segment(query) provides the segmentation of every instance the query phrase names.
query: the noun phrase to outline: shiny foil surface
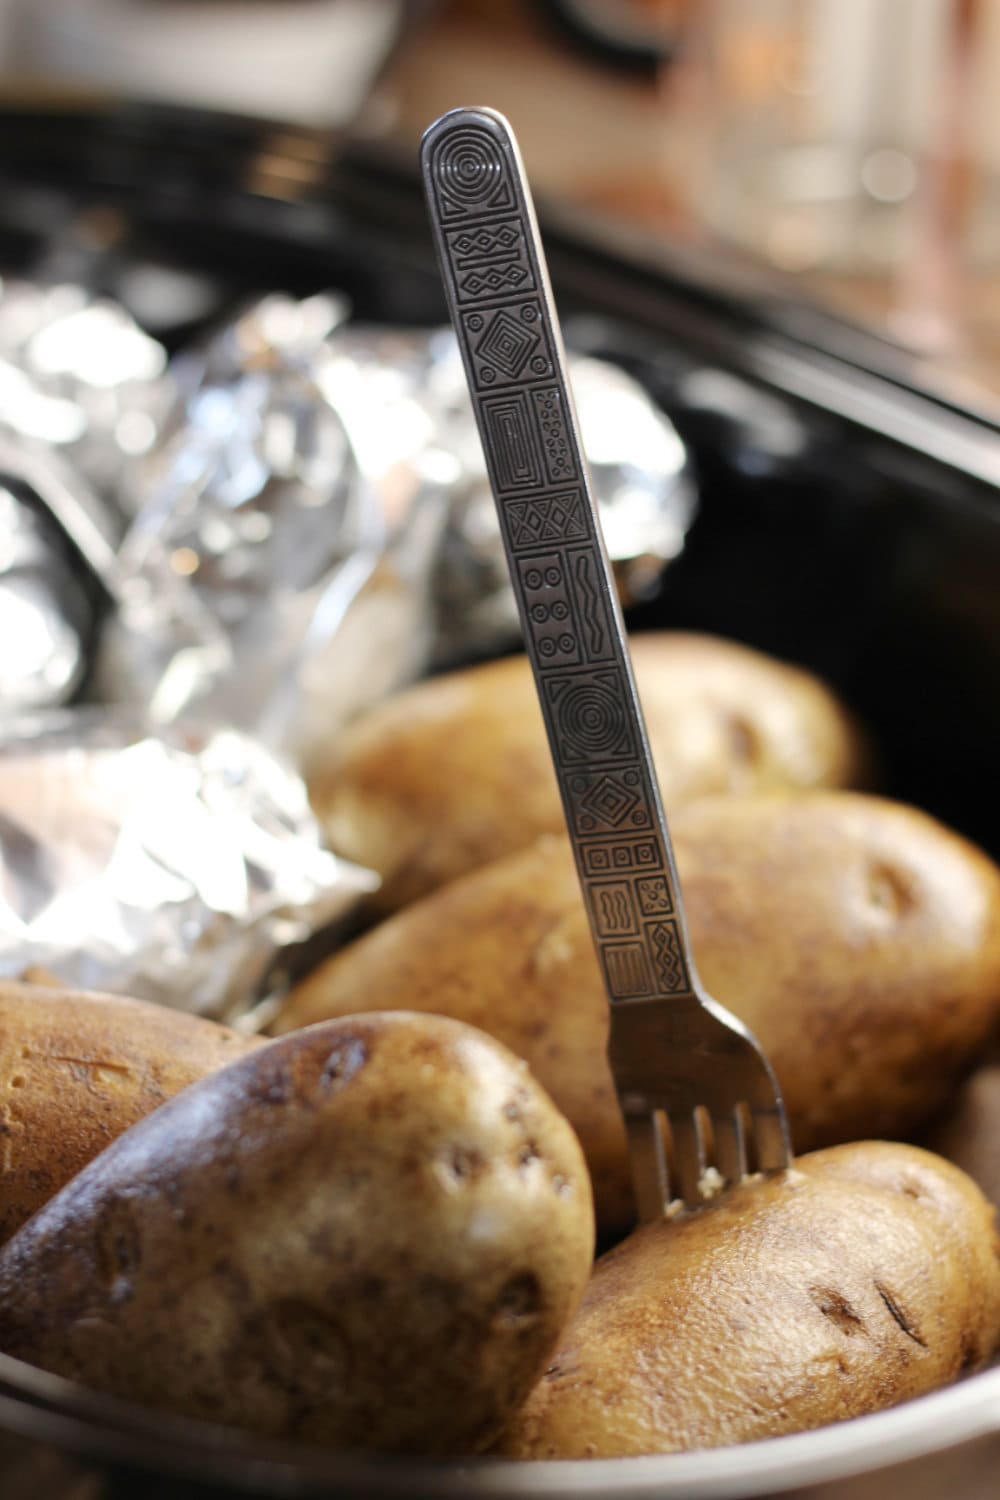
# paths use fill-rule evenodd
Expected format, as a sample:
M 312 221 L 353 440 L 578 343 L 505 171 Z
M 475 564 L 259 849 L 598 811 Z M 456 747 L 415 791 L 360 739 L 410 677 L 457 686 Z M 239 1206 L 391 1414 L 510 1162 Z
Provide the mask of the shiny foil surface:
M 155 446 L 163 423 L 175 399 L 166 350 L 161 343 L 144 332 L 121 304 L 73 284 L 40 285 L 26 280 L 0 279 L 0 428 L 36 442 L 72 462 L 73 470 L 117 511 L 129 508 L 131 467 Z
M 450 331 L 409 331 L 345 324 L 346 307 L 333 295 L 296 302 L 278 295 L 265 298 L 213 338 L 205 352 L 178 360 L 173 374 L 183 394 L 161 444 L 145 465 L 145 499 L 120 551 L 121 603 L 105 634 L 98 681 L 104 697 L 149 706 L 156 722 L 210 711 L 292 756 L 307 772 L 320 763 L 345 720 L 429 668 L 515 647 L 519 630 L 487 476 L 458 353 Z M 685 451 L 672 427 L 636 383 L 614 366 L 577 358 L 571 367 L 608 542 L 627 602 L 656 590 L 665 564 L 680 550 L 695 504 Z
M 214 1016 L 247 1016 L 279 985 L 287 952 L 348 913 L 377 880 L 324 850 L 300 779 L 322 765 L 348 719 L 426 671 L 516 647 L 519 629 L 486 471 L 452 332 L 354 325 L 339 294 L 265 296 L 171 360 L 122 308 L 77 288 L 0 285 L 0 800 L 3 894 L 0 910 L 0 973 L 42 967 L 72 985 L 125 992 Z M 672 427 L 636 383 L 614 366 L 578 357 L 570 365 L 608 542 L 625 603 L 654 592 L 693 515 L 694 493 L 684 449 Z
M 282 953 L 344 915 L 378 879 L 325 850 L 300 779 L 254 742 L 233 730 L 175 726 L 153 735 L 119 714 L 82 708 L 28 721 L 0 744 L 0 975 L 11 978 L 34 966 L 75 987 L 124 993 L 201 1014 L 236 1019 L 275 982 Z

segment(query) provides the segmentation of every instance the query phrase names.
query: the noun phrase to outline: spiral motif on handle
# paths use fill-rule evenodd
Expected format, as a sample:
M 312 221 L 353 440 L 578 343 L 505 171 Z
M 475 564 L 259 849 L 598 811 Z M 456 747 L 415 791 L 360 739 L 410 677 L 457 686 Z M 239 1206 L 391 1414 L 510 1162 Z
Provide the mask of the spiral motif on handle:
M 434 174 L 439 185 L 451 198 L 468 208 L 488 205 L 504 182 L 505 168 L 502 155 L 495 141 L 486 133 L 470 128 L 453 132 L 438 150 L 434 162 Z
M 565 693 L 558 703 L 558 715 L 560 731 L 566 745 L 582 756 L 613 754 L 620 748 L 626 728 L 622 707 L 614 691 L 600 683 L 584 682 Z

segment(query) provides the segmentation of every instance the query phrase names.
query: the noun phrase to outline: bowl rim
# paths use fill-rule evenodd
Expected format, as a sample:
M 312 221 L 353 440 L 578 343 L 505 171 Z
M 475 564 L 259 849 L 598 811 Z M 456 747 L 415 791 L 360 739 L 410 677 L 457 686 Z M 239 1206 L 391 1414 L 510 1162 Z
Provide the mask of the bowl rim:
M 394 1495 L 406 1500 L 424 1496 L 495 1500 L 574 1500 L 602 1496 L 631 1500 L 743 1500 L 874 1473 L 954 1450 L 1000 1433 L 1000 1366 L 896 1407 L 818 1429 L 736 1446 L 683 1453 L 624 1458 L 520 1462 L 486 1457 L 452 1460 L 358 1453 L 334 1453 L 290 1442 L 259 1438 L 240 1429 L 162 1413 L 94 1391 L 0 1353 L 0 1427 L 18 1436 L 105 1463 L 203 1481 L 237 1485 L 254 1494 L 319 1496 L 342 1490 L 353 1497 Z

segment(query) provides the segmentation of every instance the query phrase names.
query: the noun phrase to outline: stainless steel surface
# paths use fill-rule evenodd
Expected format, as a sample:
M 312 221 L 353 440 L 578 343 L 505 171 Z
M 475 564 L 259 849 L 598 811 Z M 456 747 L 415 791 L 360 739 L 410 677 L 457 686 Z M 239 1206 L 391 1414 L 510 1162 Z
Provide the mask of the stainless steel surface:
M 560 789 L 583 895 L 611 1006 L 610 1058 L 628 1134 L 634 1186 L 642 1220 L 657 1219 L 677 1196 L 694 1205 L 705 1197 L 710 1167 L 715 1190 L 756 1170 L 780 1170 L 791 1162 L 787 1122 L 774 1074 L 749 1030 L 704 992 L 695 970 L 667 825 L 638 696 L 624 628 L 572 402 L 558 322 L 517 144 L 506 120 L 491 110 L 460 108 L 431 125 L 420 148 L 425 188 L 447 300 L 459 343 L 500 520 L 504 545 Z
M 619 596 L 625 606 L 659 596 L 671 561 L 682 553 L 687 531 L 697 508 L 695 480 L 686 447 L 671 422 L 632 376 L 608 361 L 569 354 L 569 368 L 608 553 L 613 564 Z M 493 654 L 516 647 L 522 634 L 496 510 L 458 345 L 450 329 L 406 334 L 411 346 L 424 350 L 421 371 L 414 360 L 410 370 L 423 377 L 410 398 L 430 418 L 430 443 L 458 462 L 448 479 L 447 527 L 434 571 L 432 600 L 435 616 L 434 661 L 438 666 L 466 662 L 471 654 Z M 356 400 L 367 398 L 368 424 L 379 429 L 378 448 L 385 454 L 388 415 L 375 390 L 364 390 L 355 376 Z M 362 327 L 355 338 L 377 354 L 374 330 Z M 337 338 L 338 351 L 353 340 L 350 327 Z M 401 335 L 384 335 L 388 354 Z

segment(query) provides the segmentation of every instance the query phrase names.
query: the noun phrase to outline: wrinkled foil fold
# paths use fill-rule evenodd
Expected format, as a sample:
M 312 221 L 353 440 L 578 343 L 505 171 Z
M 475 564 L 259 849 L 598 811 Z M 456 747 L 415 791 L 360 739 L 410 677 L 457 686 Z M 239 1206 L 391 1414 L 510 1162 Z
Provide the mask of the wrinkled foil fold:
M 106 633 L 99 674 L 101 693 L 118 701 L 148 704 L 156 722 L 211 711 L 291 756 L 309 773 L 322 763 L 344 722 L 425 670 L 511 649 L 518 641 L 517 616 L 483 455 L 452 331 L 399 330 L 345 323 L 346 307 L 334 296 L 293 299 L 272 295 L 257 304 L 173 372 L 182 398 L 145 470 L 146 498 L 121 548 L 121 604 Z M 593 359 L 571 358 L 570 367 L 607 542 L 626 604 L 655 592 L 666 563 L 679 552 L 694 510 L 694 490 L 683 445 L 668 420 L 625 372 Z
M 0 746 L 0 975 L 10 978 L 36 966 L 74 987 L 123 993 L 210 1016 L 236 1020 L 277 981 L 283 954 L 348 913 L 378 878 L 326 850 L 299 777 L 247 737 L 231 730 L 176 725 L 152 735 L 128 717 L 86 708 L 24 721 Z
M 349 719 L 424 672 L 516 647 L 518 624 L 493 499 L 453 333 L 353 325 L 341 296 L 266 296 L 171 362 L 121 307 L 74 287 L 0 286 L 0 906 L 0 975 L 40 968 L 75 986 L 118 991 L 254 1026 L 301 944 L 349 915 L 378 880 L 324 850 L 301 779 L 320 770 Z M 684 448 L 667 419 L 622 370 L 571 356 L 570 370 L 608 546 L 625 604 L 658 589 L 666 564 L 680 551 L 696 502 Z M 23 715 L 83 700 L 87 705 L 27 723 Z
M 132 467 L 156 446 L 164 422 L 176 399 L 165 347 L 141 329 L 126 309 L 110 298 L 97 296 L 74 284 L 44 286 L 25 280 L 0 280 L 0 428 L 42 445 L 70 462 L 74 470 L 118 515 L 128 510 Z

